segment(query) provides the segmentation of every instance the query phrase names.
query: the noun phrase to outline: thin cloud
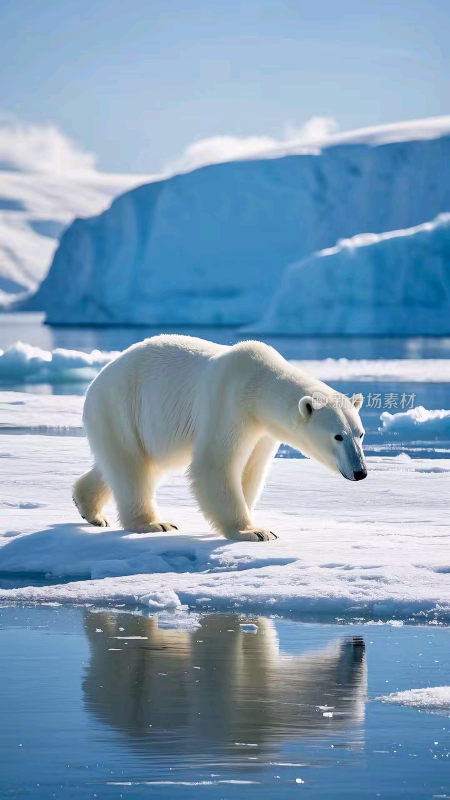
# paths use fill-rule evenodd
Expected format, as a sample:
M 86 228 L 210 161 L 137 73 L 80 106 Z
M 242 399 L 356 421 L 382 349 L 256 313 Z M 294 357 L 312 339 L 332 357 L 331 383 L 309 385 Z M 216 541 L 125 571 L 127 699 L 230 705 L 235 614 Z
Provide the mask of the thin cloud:
M 62 175 L 91 172 L 95 170 L 96 159 L 94 155 L 83 151 L 54 125 L 42 125 L 23 122 L 12 116 L 2 115 L 0 119 L 0 170 L 41 173 Z
M 322 117 L 314 117 L 299 128 L 288 122 L 285 126 L 283 134 L 280 138 L 265 136 L 242 136 L 218 135 L 197 141 L 187 146 L 180 157 L 174 159 L 167 164 L 164 172 L 172 173 L 189 171 L 207 165 L 263 156 L 272 152 L 291 147 L 302 147 L 323 146 L 334 133 L 338 132 L 338 124 L 334 119 Z

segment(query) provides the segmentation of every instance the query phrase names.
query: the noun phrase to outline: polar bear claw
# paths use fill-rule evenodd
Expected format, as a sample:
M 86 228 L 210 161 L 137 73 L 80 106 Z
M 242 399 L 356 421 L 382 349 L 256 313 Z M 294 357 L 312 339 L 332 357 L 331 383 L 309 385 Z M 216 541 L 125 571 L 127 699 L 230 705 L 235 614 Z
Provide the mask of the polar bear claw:
M 178 530 L 178 527 L 172 523 L 164 522 L 160 522 L 156 523 L 150 523 L 133 526 L 128 526 L 128 531 L 134 533 L 143 534 L 153 532 L 169 532 L 173 530 Z

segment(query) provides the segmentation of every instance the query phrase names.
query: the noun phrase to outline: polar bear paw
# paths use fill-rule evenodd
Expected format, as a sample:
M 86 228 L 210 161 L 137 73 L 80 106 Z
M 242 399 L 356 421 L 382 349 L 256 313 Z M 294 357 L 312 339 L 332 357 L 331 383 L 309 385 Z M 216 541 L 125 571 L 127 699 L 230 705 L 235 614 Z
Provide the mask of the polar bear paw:
M 159 522 L 140 524 L 127 526 L 127 531 L 134 533 L 142 534 L 154 532 L 169 532 L 174 530 L 178 530 L 178 527 L 172 523 L 166 522 Z
M 109 527 L 109 523 L 106 517 L 105 517 L 100 513 L 93 513 L 89 514 L 80 507 L 80 505 L 73 496 L 73 501 L 81 517 L 88 523 L 98 527 Z
M 279 537 L 271 531 L 262 529 L 248 529 L 250 530 L 239 531 L 239 536 L 233 537 L 240 541 L 268 541 L 275 540 Z
M 107 518 L 100 514 L 97 514 L 91 518 L 86 520 L 89 524 L 99 527 L 109 527 L 109 523 L 107 519 Z

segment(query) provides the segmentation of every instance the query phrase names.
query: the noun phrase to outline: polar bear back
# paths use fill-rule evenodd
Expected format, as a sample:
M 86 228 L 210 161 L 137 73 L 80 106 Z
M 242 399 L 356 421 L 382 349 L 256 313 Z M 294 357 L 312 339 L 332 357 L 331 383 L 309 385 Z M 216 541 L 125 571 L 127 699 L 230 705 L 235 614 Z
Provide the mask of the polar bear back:
M 164 334 L 146 340 L 131 347 L 104 368 L 90 386 L 86 396 L 83 417 L 83 422 L 94 450 L 97 436 L 103 439 L 109 427 L 109 434 L 130 442 L 137 435 L 147 452 L 156 458 L 169 460 L 176 455 L 181 464 L 189 459 L 189 453 L 197 431 L 199 402 L 204 384 L 204 373 L 213 360 L 231 348 L 194 337 Z M 186 453 L 180 453 L 185 448 Z

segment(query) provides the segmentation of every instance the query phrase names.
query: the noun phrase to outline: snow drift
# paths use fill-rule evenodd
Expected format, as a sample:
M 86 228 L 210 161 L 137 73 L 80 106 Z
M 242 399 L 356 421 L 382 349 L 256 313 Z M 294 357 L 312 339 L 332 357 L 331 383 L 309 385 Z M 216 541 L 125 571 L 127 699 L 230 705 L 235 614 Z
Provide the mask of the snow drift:
M 441 214 L 433 221 L 407 229 L 380 234 L 360 234 L 350 239 L 339 241 L 335 247 L 323 250 L 287 268 L 266 316 L 251 329 L 271 333 L 322 335 L 413 335 L 418 333 L 430 335 L 442 335 L 450 333 L 450 214 Z
M 450 120 L 445 118 L 398 126 L 391 126 L 328 137 L 326 142 L 310 143 L 307 148 L 276 148 L 257 159 L 218 164 L 144 185 L 117 198 L 109 210 L 97 217 L 76 220 L 64 234 L 47 278 L 26 308 L 46 311 L 49 323 L 110 324 L 242 324 L 256 322 L 264 314 L 286 265 L 324 248 L 333 247 L 339 238 L 355 236 L 363 231 L 380 232 L 414 227 L 450 208 Z M 412 298 L 425 291 L 422 283 L 406 282 Z M 436 302 L 433 285 L 429 290 L 432 303 Z M 416 333 L 425 317 L 417 318 Z M 333 299 L 340 305 L 340 292 Z M 384 291 L 391 292 L 390 281 Z

